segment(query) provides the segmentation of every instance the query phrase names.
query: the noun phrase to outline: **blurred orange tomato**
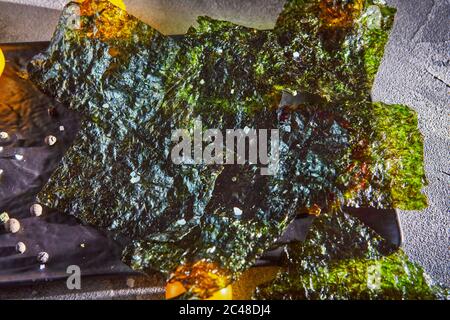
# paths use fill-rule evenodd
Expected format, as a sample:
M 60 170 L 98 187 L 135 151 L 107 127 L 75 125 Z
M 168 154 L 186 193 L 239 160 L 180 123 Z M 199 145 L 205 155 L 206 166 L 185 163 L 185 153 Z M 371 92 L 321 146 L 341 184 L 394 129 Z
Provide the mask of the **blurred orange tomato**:
M 165 296 L 167 300 L 173 299 L 178 297 L 185 293 L 187 291 L 186 290 L 182 283 L 178 281 L 173 281 L 175 282 L 169 282 L 166 286 L 166 294 Z
M 174 299 L 181 296 L 182 295 L 187 291 L 181 282 L 177 281 L 173 281 L 175 282 L 169 282 L 166 287 L 166 294 L 165 296 L 167 300 Z M 205 300 L 214 300 L 221 301 L 232 300 L 232 287 L 231 285 L 227 287 L 220 290 L 216 292 L 210 297 Z
M 3 72 L 5 67 L 5 58 L 1 49 L 0 50 L 0 77 Z

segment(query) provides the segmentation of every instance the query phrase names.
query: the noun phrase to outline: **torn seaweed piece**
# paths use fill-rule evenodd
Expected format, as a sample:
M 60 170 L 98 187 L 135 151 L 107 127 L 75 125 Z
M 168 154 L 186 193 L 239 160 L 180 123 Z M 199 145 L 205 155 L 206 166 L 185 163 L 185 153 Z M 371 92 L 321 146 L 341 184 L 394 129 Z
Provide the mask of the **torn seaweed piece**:
M 254 299 L 283 299 L 292 300 L 311 299 L 316 300 L 391 299 L 395 300 L 410 299 L 444 299 L 448 293 L 443 289 L 432 283 L 428 276 L 421 267 L 411 262 L 402 251 L 395 251 L 382 239 L 368 228 L 360 224 L 359 220 L 341 212 L 333 214 L 326 214 L 316 220 L 305 243 L 296 243 L 288 245 L 285 249 L 287 257 L 284 268 L 273 282 L 259 287 L 255 292 Z
M 376 72 L 381 62 L 389 33 L 393 25 L 395 10 L 386 6 L 385 1 L 364 1 L 292 0 L 287 3 L 255 64 L 257 70 L 261 76 L 261 82 L 271 86 L 275 89 L 289 92 L 294 96 L 316 96 L 337 106 L 336 114 L 340 115 L 350 136 L 349 151 L 342 163 L 347 163 L 347 167 L 337 173 L 339 183 L 344 184 L 343 192 L 345 196 L 344 204 L 355 207 L 396 208 L 411 210 L 420 210 L 427 206 L 426 197 L 420 192 L 427 183 L 424 172 L 423 159 L 423 138 L 417 128 L 417 114 L 406 106 L 375 103 L 371 101 L 370 93 Z M 293 107 L 303 107 L 298 102 Z M 408 139 L 413 142 L 409 146 Z
M 131 17 L 106 3 L 85 1 L 80 9 L 88 15 L 81 18 L 81 29 L 67 28 L 67 16 L 71 16 L 73 3 L 66 9 L 57 33 L 46 57 L 37 57 L 30 67 L 33 78 L 45 91 L 58 92 L 58 98 L 68 103 L 82 114 L 82 128 L 74 147 L 66 156 L 61 167 L 55 174 L 40 195 L 40 200 L 52 206 L 56 206 L 78 215 L 84 222 L 112 230 L 118 237 L 125 236 L 133 240 L 124 258 L 140 269 L 148 267 L 157 269 L 169 274 L 181 263 L 204 258 L 219 259 L 225 269 L 238 273 L 252 265 L 259 254 L 275 240 L 283 230 L 289 213 L 280 210 L 269 219 L 261 221 L 262 215 L 241 220 L 231 215 L 229 219 L 242 234 L 242 240 L 251 235 L 254 250 L 238 250 L 245 247 L 238 241 L 230 244 L 211 258 L 209 253 L 213 232 L 232 234 L 226 221 L 213 221 L 213 231 L 207 230 L 198 238 L 199 226 L 207 223 L 203 218 L 217 175 L 223 170 L 222 166 L 185 165 L 177 166 L 170 161 L 171 135 L 176 128 L 191 129 L 195 120 L 200 116 L 206 127 L 232 128 L 246 122 L 250 127 L 257 122 L 247 115 L 246 105 L 255 104 L 254 99 L 241 99 L 251 91 L 258 99 L 258 94 L 251 81 L 251 66 L 239 75 L 232 72 L 242 53 L 255 45 L 260 36 L 251 30 L 222 22 L 213 22 L 205 17 L 201 32 L 184 41 L 193 45 L 174 43 L 152 29 L 128 21 Z M 236 101 L 245 100 L 237 109 L 229 110 L 225 105 L 212 101 L 224 92 L 211 91 L 206 81 L 197 76 L 203 74 L 206 80 L 230 83 L 228 94 L 231 107 Z M 138 34 L 143 30 L 142 39 L 155 38 L 153 42 L 133 42 L 135 37 L 127 38 L 131 43 L 120 43 L 123 31 L 113 24 L 117 20 L 119 24 L 132 25 Z M 117 42 L 124 48 L 122 53 L 112 50 L 119 62 L 109 56 L 110 47 Z M 213 69 L 202 61 L 211 61 L 217 57 L 222 61 L 222 68 Z M 92 60 L 75 61 L 77 56 L 72 52 L 77 52 Z M 195 50 L 206 53 L 199 61 L 195 59 Z M 219 44 L 217 35 L 225 29 L 223 43 Z M 272 124 L 277 115 L 274 110 L 268 117 Z M 180 50 L 175 64 L 167 63 Z M 257 239 L 257 228 L 261 229 L 265 236 Z M 103 30 L 97 38 L 90 29 Z M 210 105 L 217 106 L 215 113 L 209 111 Z M 166 55 L 155 55 L 154 51 L 165 51 Z M 115 83 L 126 78 L 126 86 Z M 171 64 L 169 77 L 164 66 Z M 112 37 L 112 32 L 120 32 L 118 39 Z M 191 253 L 195 248 L 194 243 L 198 243 L 198 252 Z M 247 53 L 250 60 L 256 49 Z M 86 68 L 81 78 L 79 68 Z M 182 59 L 187 56 L 191 58 L 185 63 Z M 85 50 L 96 53 L 84 55 Z M 100 29 L 98 23 L 108 25 Z M 246 48 L 242 45 L 246 40 L 249 44 Z M 162 94 L 164 88 L 164 98 L 157 100 Z M 272 232 L 264 229 L 267 224 Z M 102 71 L 93 74 L 93 69 Z M 224 90 L 228 87 L 215 86 Z M 241 78 L 248 72 L 248 78 Z M 144 118 L 140 114 L 145 109 Z M 235 261 L 241 262 L 233 267 Z M 149 80 L 140 82 L 140 78 Z
M 41 202 L 77 215 L 86 223 L 111 230 L 117 236 L 125 236 L 134 240 L 152 237 L 159 239 L 178 239 L 197 224 L 198 217 L 202 215 L 214 185 L 214 181 L 218 171 L 216 167 L 182 165 L 178 166 L 170 162 L 171 135 L 173 130 L 180 128 L 190 121 L 180 108 L 175 114 L 160 107 L 167 86 L 167 72 L 180 46 L 175 42 L 106 1 L 85 1 L 81 4 L 70 3 L 64 11 L 52 42 L 47 52 L 33 60 L 30 66 L 31 78 L 42 88 L 81 114 L 81 130 L 74 145 L 64 158 L 63 162 L 39 196 Z M 74 18 L 80 18 L 80 24 L 74 28 L 72 22 Z M 182 225 L 176 223 L 184 219 L 186 223 Z
M 366 118 L 365 124 L 366 130 L 359 130 L 353 135 L 351 160 L 347 170 L 340 178 L 346 189 L 344 202 L 348 207 L 396 208 L 406 210 L 420 210 L 427 207 L 427 197 L 422 193 L 422 189 L 427 183 L 424 167 L 423 137 L 418 129 L 418 123 L 417 114 L 408 107 L 401 105 L 388 105 L 379 102 L 365 105 L 371 116 Z
M 202 119 L 203 126 L 223 129 L 244 127 L 265 129 L 278 128 L 282 140 L 279 171 L 272 177 L 261 176 L 258 166 L 225 166 L 216 181 L 214 191 L 198 227 L 180 238 L 171 241 L 154 239 L 147 241 L 137 241 L 130 248 L 129 253 L 136 267 L 150 267 L 157 264 L 163 270 L 173 270 L 180 261 L 191 264 L 204 259 L 216 262 L 230 271 L 234 280 L 244 270 L 252 266 L 256 257 L 261 256 L 281 234 L 285 227 L 304 208 L 313 207 L 318 204 L 324 208 L 335 205 L 338 199 L 344 198 L 337 180 L 338 174 L 348 165 L 344 160 L 349 148 L 349 139 L 345 121 L 340 115 L 341 106 L 316 100 L 298 109 L 289 110 L 286 118 L 280 121 L 278 108 L 280 93 L 258 83 L 258 77 L 251 63 L 239 64 L 244 56 L 249 62 L 256 61 L 268 32 L 262 32 L 207 18 L 201 18 L 197 29 L 192 28 L 187 35 L 173 68 L 175 89 L 168 91 L 163 103 L 164 108 L 176 110 L 189 110 L 193 117 Z M 243 213 L 237 217 L 234 212 L 235 208 Z
M 256 258 L 280 236 L 287 223 L 295 217 L 295 210 L 283 210 L 289 202 L 275 206 L 283 190 L 279 189 L 275 190 L 279 177 L 261 176 L 259 165 L 244 165 L 220 165 L 220 173 L 215 183 L 214 190 L 203 215 L 199 217 L 197 227 L 178 238 L 156 238 L 150 236 L 146 239 L 137 239 L 129 248 L 127 255 L 136 267 L 156 267 L 169 273 L 183 263 L 191 265 L 203 260 L 214 262 L 231 273 L 229 282 L 255 263 Z M 255 73 L 251 63 L 242 63 L 246 61 L 254 61 L 266 37 L 266 33 L 225 22 L 202 17 L 197 28 L 192 28 L 186 36 L 173 66 L 170 79 L 173 86 L 169 86 L 161 107 L 176 115 L 179 110 L 185 110 L 191 120 L 186 122 L 183 129 L 192 129 L 194 119 L 200 119 L 205 129 L 218 128 L 224 135 L 227 129 L 251 128 L 272 129 L 277 127 L 277 104 L 259 88 L 255 80 Z M 235 215 L 235 209 L 242 210 L 242 215 Z

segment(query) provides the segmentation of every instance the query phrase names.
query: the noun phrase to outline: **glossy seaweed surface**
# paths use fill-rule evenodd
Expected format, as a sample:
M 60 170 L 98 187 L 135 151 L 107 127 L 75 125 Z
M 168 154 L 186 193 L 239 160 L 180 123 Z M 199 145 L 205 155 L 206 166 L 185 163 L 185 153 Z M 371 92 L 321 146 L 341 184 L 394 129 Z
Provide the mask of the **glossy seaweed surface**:
M 284 263 L 284 268 L 273 282 L 257 288 L 254 299 L 285 299 L 289 300 L 308 299 L 318 300 L 329 299 L 335 300 L 374 299 L 414 300 L 419 299 L 445 299 L 447 294 L 443 289 L 433 284 L 422 268 L 409 261 L 408 257 L 401 250 L 396 251 L 382 239 L 367 227 L 361 225 L 359 221 L 343 212 L 330 215 L 326 214 L 316 220 L 305 243 L 291 244 L 285 247 L 287 259 Z
M 130 244 L 123 257 L 137 269 L 155 268 L 169 275 L 180 265 L 203 260 L 216 264 L 229 275 L 225 285 L 254 264 L 255 260 L 279 238 L 286 226 L 299 214 L 335 213 L 341 206 L 416 209 L 427 206 L 421 189 L 426 182 L 423 167 L 423 140 L 417 128 L 417 116 L 409 107 L 372 102 L 369 93 L 393 23 L 394 11 L 379 1 L 339 1 L 289 0 L 272 31 L 260 31 L 205 17 L 199 18 L 198 25 L 178 40 L 167 37 L 105 1 L 92 1 L 69 4 L 64 11 L 49 49 L 30 63 L 30 77 L 43 90 L 80 113 L 82 118 L 81 130 L 77 140 L 38 198 L 46 204 L 75 214 L 87 223 L 111 230 L 120 238 L 129 238 Z M 175 165 L 171 160 L 172 132 L 177 129 L 193 130 L 195 120 L 201 120 L 204 129 L 217 128 L 223 131 L 236 128 L 280 129 L 280 169 L 272 176 L 261 176 L 258 164 L 238 165 Z

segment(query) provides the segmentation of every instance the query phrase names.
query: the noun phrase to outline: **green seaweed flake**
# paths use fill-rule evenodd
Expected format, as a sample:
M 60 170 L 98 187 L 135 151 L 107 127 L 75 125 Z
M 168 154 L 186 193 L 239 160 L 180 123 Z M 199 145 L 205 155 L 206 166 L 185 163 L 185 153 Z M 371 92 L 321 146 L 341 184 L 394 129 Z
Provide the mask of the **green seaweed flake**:
M 445 290 L 433 284 L 422 268 L 410 261 L 403 251 L 394 251 L 392 247 L 358 220 L 343 213 L 336 213 L 323 216 L 316 220 L 312 229 L 305 243 L 292 243 L 285 248 L 288 258 L 283 269 L 273 282 L 259 287 L 255 293 L 255 299 L 286 299 L 290 300 L 307 299 L 319 300 L 328 299 L 338 300 L 359 299 L 390 299 L 394 300 L 405 299 L 445 299 L 447 294 Z
M 367 8 L 363 13 L 359 20 L 362 25 L 362 45 L 364 49 L 364 60 L 368 83 L 373 83 L 374 80 L 382 61 L 384 54 L 385 48 L 388 42 L 389 32 L 393 26 L 396 9 L 388 7 L 382 2 L 378 1 L 367 1 Z
M 390 190 L 393 203 L 393 207 L 405 210 L 420 210 L 427 207 L 427 199 L 425 195 L 421 193 L 421 188 L 427 183 L 426 180 L 424 166 L 423 137 L 418 130 L 418 123 L 417 114 L 408 107 L 401 105 L 388 105 L 381 103 L 374 103 L 374 126 L 376 126 L 378 134 L 372 145 L 373 153 L 373 163 L 384 166 L 390 181 Z
M 405 254 L 400 251 L 378 260 L 356 259 L 341 261 L 319 269 L 312 273 L 297 275 L 289 273 L 280 274 L 275 283 L 266 287 L 260 288 L 256 296 L 257 299 L 278 299 L 299 300 L 303 299 L 322 300 L 328 299 L 337 300 L 375 300 L 379 299 L 388 300 L 432 300 L 445 298 L 445 291 L 431 284 L 429 278 L 419 266 L 410 262 Z

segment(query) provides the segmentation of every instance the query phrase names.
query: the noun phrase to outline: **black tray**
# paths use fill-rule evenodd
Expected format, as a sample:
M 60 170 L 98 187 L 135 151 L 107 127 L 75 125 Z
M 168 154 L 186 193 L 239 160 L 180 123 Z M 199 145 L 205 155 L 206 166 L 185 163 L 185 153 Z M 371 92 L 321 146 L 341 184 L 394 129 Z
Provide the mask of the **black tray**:
M 77 115 L 43 94 L 28 80 L 19 77 L 31 57 L 45 49 L 49 43 L 31 43 L 27 44 L 1 45 L 7 61 L 6 69 L 0 79 L 0 130 L 10 133 L 10 139 L 0 143 L 3 150 L 0 154 L 0 169 L 4 170 L 0 183 L 0 213 L 7 211 L 11 217 L 20 220 L 21 230 L 16 234 L 9 234 L 0 227 L 0 286 L 6 286 L 68 278 L 67 268 L 72 265 L 79 266 L 83 276 L 106 275 L 130 275 L 134 272 L 120 260 L 122 247 L 107 234 L 81 224 L 72 216 L 56 212 L 48 208 L 44 208 L 44 214 L 39 218 L 30 216 L 30 208 L 39 192 L 61 160 L 65 152 L 74 141 L 78 128 L 78 120 Z M 44 269 L 37 260 L 38 252 L 47 252 L 51 258 Z M 44 142 L 47 135 L 55 135 L 59 141 L 51 148 Z M 27 249 L 24 255 L 16 254 L 15 247 L 18 242 L 26 243 Z M 50 116 L 47 110 L 52 107 L 56 108 L 57 116 Z M 24 156 L 22 162 L 14 158 L 16 154 Z M 59 128 L 64 126 L 64 132 Z

